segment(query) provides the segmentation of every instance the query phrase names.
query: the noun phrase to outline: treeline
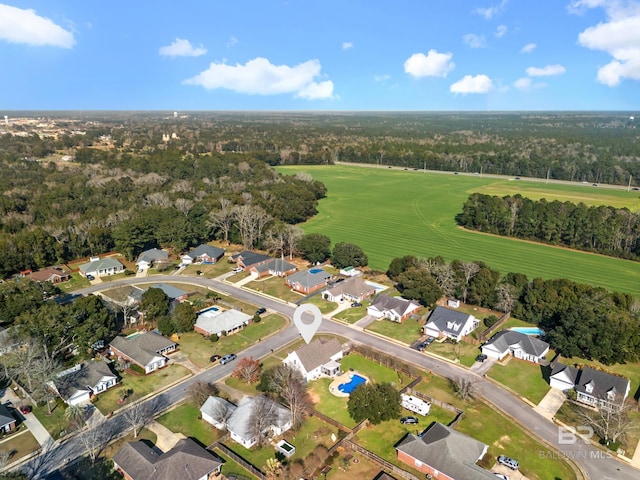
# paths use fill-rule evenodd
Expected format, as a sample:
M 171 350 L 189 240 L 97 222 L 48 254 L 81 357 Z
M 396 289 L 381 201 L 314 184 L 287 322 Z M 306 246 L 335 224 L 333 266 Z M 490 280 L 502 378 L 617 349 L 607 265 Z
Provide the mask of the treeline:
M 566 357 L 579 357 L 591 360 L 597 360 L 605 364 L 621 363 L 637 360 L 640 355 L 640 306 L 635 298 L 628 294 L 612 293 L 600 288 L 576 283 L 566 279 L 545 280 L 538 278 L 530 280 L 522 273 L 509 273 L 503 277 L 500 273 L 481 262 L 462 262 L 457 260 L 447 263 L 441 258 L 418 259 L 412 255 L 393 259 L 387 273 L 397 284 L 398 289 L 404 297 L 418 300 L 424 305 L 432 305 L 443 296 L 460 298 L 467 303 L 510 313 L 515 317 L 537 325 L 545 332 L 545 338 L 556 351 Z
M 575 204 L 570 202 L 548 201 L 544 199 L 536 201 L 518 195 L 500 197 L 474 193 L 466 201 L 460 214 L 456 216 L 458 224 L 467 228 L 489 233 L 537 241 L 553 245 L 559 245 L 621 258 L 636 260 L 640 259 L 640 214 L 632 212 L 625 208 L 619 209 L 608 206 L 587 206 L 583 203 Z
M 175 150 L 155 150 L 134 155 L 90 149 L 80 149 L 77 163 L 38 163 L 0 154 L 0 192 L 0 264 L 0 279 L 29 268 L 35 269 L 113 250 L 120 250 L 131 259 L 146 248 L 161 247 L 180 252 L 199 243 L 217 238 L 244 244 L 247 248 L 263 246 L 268 228 L 299 223 L 316 214 L 317 201 L 326 195 L 325 186 L 307 175 L 281 176 L 268 165 L 249 156 L 201 155 L 185 155 Z

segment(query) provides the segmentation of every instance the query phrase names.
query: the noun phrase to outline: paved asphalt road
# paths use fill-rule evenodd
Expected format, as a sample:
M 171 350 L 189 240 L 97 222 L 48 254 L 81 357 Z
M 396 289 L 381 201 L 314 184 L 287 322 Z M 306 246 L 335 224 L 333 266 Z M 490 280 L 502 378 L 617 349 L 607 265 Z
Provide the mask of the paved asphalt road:
M 336 322 L 324 320 L 319 332 L 338 335 L 357 343 L 365 344 L 398 357 L 447 378 L 464 377 L 476 380 L 478 391 L 482 397 L 522 425 L 527 430 L 545 441 L 550 447 L 553 456 L 575 460 L 589 480 L 639 480 L 640 472 L 626 464 L 608 456 L 602 451 L 580 441 L 570 445 L 559 445 L 558 440 L 558 427 L 540 415 L 525 403 L 502 388 L 466 369 L 429 356 L 387 340 Z M 211 288 L 249 302 L 267 307 L 292 318 L 295 307 L 219 281 L 200 277 L 162 276 L 163 277 L 134 278 L 92 286 L 77 292 L 79 294 L 88 294 L 126 284 L 156 283 L 160 280 L 165 283 L 169 282 L 188 283 Z M 67 442 L 42 449 L 43 453 L 20 468 L 34 479 L 42 479 L 59 468 L 66 459 L 75 459 L 85 454 L 86 448 L 76 437 Z M 225 365 L 220 365 L 203 372 L 145 402 L 150 411 L 159 412 L 184 399 L 188 386 L 197 381 L 216 382 L 230 374 L 235 367 L 233 363 Z M 263 357 L 301 336 L 292 325 L 280 333 L 260 341 L 242 352 L 242 356 Z M 109 419 L 102 429 L 116 436 L 131 429 L 120 413 Z

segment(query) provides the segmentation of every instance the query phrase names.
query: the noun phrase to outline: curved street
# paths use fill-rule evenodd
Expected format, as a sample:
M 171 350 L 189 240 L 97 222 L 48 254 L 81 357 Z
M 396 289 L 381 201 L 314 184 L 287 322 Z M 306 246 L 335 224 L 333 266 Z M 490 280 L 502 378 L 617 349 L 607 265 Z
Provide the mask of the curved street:
M 605 452 L 581 441 L 568 445 L 558 443 L 558 426 L 540 415 L 527 404 L 506 390 L 465 368 L 424 354 L 389 340 L 325 318 L 320 328 L 320 333 L 335 334 L 357 343 L 364 344 L 393 355 L 415 365 L 449 379 L 459 377 L 474 379 L 481 396 L 507 416 L 548 445 L 553 456 L 573 460 L 590 480 L 638 480 L 640 472 L 629 465 L 610 456 Z M 161 277 L 162 282 L 186 283 L 212 289 L 270 309 L 291 318 L 295 309 L 293 305 L 243 289 L 221 281 L 207 278 L 170 275 L 158 277 L 133 278 L 91 286 L 74 293 L 79 294 L 89 294 L 123 285 L 150 283 L 157 283 Z M 19 468 L 35 479 L 43 478 L 60 467 L 66 458 L 77 458 L 85 454 L 85 448 L 76 437 L 64 443 L 53 443 L 40 454 Z M 158 413 L 183 400 L 190 385 L 196 381 L 216 382 L 229 375 L 233 369 L 233 363 L 211 368 L 175 386 L 168 389 L 144 402 L 152 412 Z M 295 340 L 300 335 L 292 323 L 287 328 L 245 349 L 241 354 L 261 358 Z M 117 437 L 130 429 L 121 413 L 107 420 L 105 426 L 111 435 Z

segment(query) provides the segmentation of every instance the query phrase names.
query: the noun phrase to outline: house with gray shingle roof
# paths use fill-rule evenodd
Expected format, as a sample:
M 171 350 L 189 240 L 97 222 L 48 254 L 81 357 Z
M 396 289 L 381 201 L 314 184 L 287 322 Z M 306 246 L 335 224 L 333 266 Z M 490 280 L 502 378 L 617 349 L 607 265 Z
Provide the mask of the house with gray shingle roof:
M 463 480 L 496 480 L 495 474 L 475 465 L 486 453 L 489 446 L 440 423 L 434 421 L 421 435 L 407 434 L 396 446 L 398 460 L 433 478 Z
M 626 378 L 588 367 L 584 367 L 580 369 L 564 365 L 557 361 L 553 366 L 550 378 L 550 387 L 565 390 L 574 388 L 576 392 L 576 401 L 601 409 L 618 410 L 622 407 L 629 393 L 631 382 Z M 569 386 L 572 380 L 574 385 Z
M 304 378 L 308 381 L 314 380 L 323 376 L 333 377 L 338 374 L 340 370 L 340 366 L 339 362 L 343 355 L 342 347 L 336 337 L 329 339 L 316 339 L 309 343 L 288 354 L 282 363 L 290 366 L 300 371 Z
M 519 332 L 510 330 L 503 330 L 495 335 L 481 347 L 481 351 L 489 358 L 500 360 L 509 354 L 516 358 L 526 360 L 535 363 L 539 363 L 549 351 L 549 344 L 533 336 Z
M 12 414 L 8 407 L 4 404 L 0 404 L 0 432 L 8 432 L 13 431 L 16 427 L 17 422 L 16 419 Z
M 170 451 L 163 453 L 159 452 L 156 447 L 152 447 L 143 441 L 128 442 L 113 456 L 114 469 L 119 472 L 128 480 L 206 480 L 211 479 L 219 475 L 224 461 L 207 450 L 190 438 L 182 438 Z
M 80 274 L 86 277 L 89 276 L 97 277 L 113 275 L 119 273 L 124 272 L 125 268 L 123 264 L 116 259 L 111 257 L 106 257 L 101 259 L 98 257 L 91 257 L 90 262 L 80 265 L 79 268 Z
M 273 259 L 270 256 L 252 251 L 243 251 L 239 253 L 231 256 L 230 259 L 231 261 L 235 262 L 246 271 L 251 267 L 254 266 L 265 263 Z
M 137 259 L 136 264 L 139 270 L 145 270 L 155 265 L 168 262 L 169 258 L 169 254 L 167 251 L 154 248 L 145 251 L 140 254 Z
M 284 277 L 293 273 L 297 270 L 296 266 L 280 258 L 274 258 L 269 261 L 252 266 L 248 269 L 254 278 L 260 278 L 269 275 L 281 277 Z
M 320 268 L 311 268 L 311 269 L 298 272 L 288 276 L 286 280 L 287 285 L 295 291 L 306 294 L 316 291 L 326 286 L 332 275 Z
M 424 334 L 437 338 L 446 337 L 459 341 L 474 330 L 479 324 L 479 320 L 472 315 L 440 306 L 437 306 L 433 311 L 424 327 Z
M 158 333 L 152 331 L 130 337 L 117 336 L 110 342 L 110 351 L 111 355 L 136 364 L 143 368 L 147 374 L 165 366 L 168 362 L 168 358 L 164 355 L 174 352 L 177 347 L 176 343 Z
M 201 244 L 190 251 L 181 257 L 181 263 L 184 265 L 188 265 L 194 263 L 198 263 L 211 264 L 215 263 L 224 256 L 225 251 L 226 250 L 205 244 Z
M 219 310 L 208 309 L 198 314 L 194 328 L 195 331 L 203 335 L 208 336 L 215 334 L 219 336 L 232 334 L 242 329 L 250 323 L 252 316 L 234 309 L 231 309 L 220 312 Z
M 266 396 L 259 395 L 252 397 L 244 396 L 237 406 L 225 401 L 211 400 L 218 397 L 210 397 L 201 409 L 204 419 L 219 429 L 225 429 L 229 432 L 232 439 L 246 448 L 250 448 L 259 442 L 258 436 L 252 427 L 255 422 L 253 418 L 256 415 L 269 415 L 272 424 L 266 426 L 261 435 L 278 436 L 291 429 L 291 411 Z
M 378 319 L 385 318 L 399 323 L 410 316 L 413 313 L 420 309 L 420 305 L 419 304 L 401 297 L 390 297 L 381 293 L 374 299 L 372 303 L 367 309 L 367 314 L 373 316 Z
M 69 405 L 77 405 L 90 402 L 92 397 L 116 385 L 118 378 L 105 361 L 92 361 L 90 362 L 84 362 L 62 372 L 48 384 L 52 390 L 64 401 Z
M 327 301 L 338 302 L 345 300 L 359 302 L 375 294 L 376 289 L 359 276 L 354 276 L 324 291 L 322 294 Z

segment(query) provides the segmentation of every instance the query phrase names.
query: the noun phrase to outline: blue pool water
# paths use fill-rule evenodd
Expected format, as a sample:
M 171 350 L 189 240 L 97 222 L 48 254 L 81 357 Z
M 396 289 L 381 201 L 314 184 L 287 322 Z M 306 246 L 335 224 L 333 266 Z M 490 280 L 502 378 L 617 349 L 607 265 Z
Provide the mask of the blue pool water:
M 353 374 L 351 378 L 350 382 L 338 385 L 338 390 L 344 393 L 350 394 L 357 386 L 361 384 L 366 382 L 365 378 L 357 374 Z
M 322 272 L 322 269 L 316 268 L 315 269 L 311 269 L 309 270 L 311 274 L 316 274 Z
M 379 284 L 375 282 L 369 281 L 365 281 L 365 285 L 366 284 L 372 287 L 376 290 L 376 293 L 378 293 L 387 289 L 388 289 L 388 287 L 384 285 Z
M 528 335 L 535 335 L 539 336 L 543 334 L 544 333 L 540 328 L 536 327 L 512 327 L 511 330 Z
M 212 307 L 210 307 L 199 312 L 201 314 L 207 312 L 218 312 L 219 310 L 219 308 L 214 306 Z

